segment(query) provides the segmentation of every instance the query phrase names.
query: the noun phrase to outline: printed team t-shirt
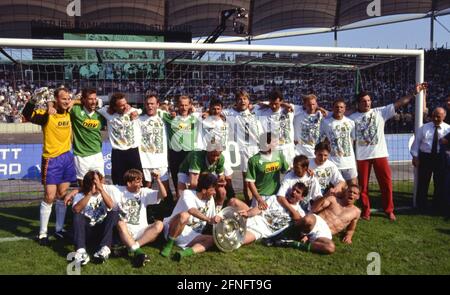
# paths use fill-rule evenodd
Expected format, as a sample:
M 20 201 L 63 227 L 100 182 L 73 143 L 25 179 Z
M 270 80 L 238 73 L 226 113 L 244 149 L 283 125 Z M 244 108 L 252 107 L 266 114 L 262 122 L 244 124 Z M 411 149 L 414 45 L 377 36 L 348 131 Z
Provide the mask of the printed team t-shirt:
M 311 208 L 311 202 L 317 199 L 322 196 L 321 188 L 320 184 L 318 180 L 315 176 L 310 176 L 306 173 L 305 175 L 301 177 L 297 176 L 293 170 L 291 170 L 286 174 L 281 183 L 281 185 L 278 191 L 277 196 L 281 196 L 285 197 L 290 189 L 298 182 L 302 182 L 308 189 L 308 194 L 301 203 L 302 208 L 305 212 L 309 212 Z
M 158 113 L 154 116 L 149 116 L 146 114 L 139 117 L 141 132 L 141 143 L 139 147 L 139 153 L 143 169 L 144 168 L 159 168 L 168 167 L 168 162 L 167 157 L 168 151 L 166 130 L 165 125 L 162 119 L 162 113 L 158 109 Z
M 320 137 L 320 127 L 323 116 L 320 110 L 313 114 L 309 114 L 303 110 L 300 106 L 296 106 L 294 121 L 294 137 L 297 142 L 296 149 L 296 154 L 300 155 L 304 155 L 309 158 L 315 158 L 314 149 L 316 144 L 319 143 Z
M 143 111 L 136 109 L 132 108 L 125 114 L 121 114 L 115 113 L 111 115 L 107 111 L 108 107 L 106 106 L 97 110 L 106 120 L 108 128 L 108 133 L 112 148 L 119 150 L 127 150 L 133 148 L 137 148 L 140 144 L 141 133 L 139 119 L 132 120 L 130 114 L 135 111 L 139 114 Z
M 340 181 L 344 182 L 345 181 L 336 165 L 329 160 L 325 161 L 322 165 L 318 166 L 313 159 L 309 164 L 309 168 L 312 170 L 320 185 L 322 194 L 323 194 L 330 185 L 336 186 Z
M 182 212 L 186 212 L 192 208 L 196 208 L 203 214 L 210 218 L 216 215 L 214 198 L 212 196 L 209 200 L 200 199 L 197 195 L 196 191 L 190 190 L 184 190 L 182 195 L 178 201 L 171 215 L 163 220 L 164 224 L 168 224 L 173 217 Z M 191 215 L 187 224 L 187 226 L 191 227 L 195 232 L 201 233 L 208 222 L 199 219 Z
M 293 147 L 294 139 L 294 112 L 286 112 L 284 108 L 280 107 L 278 111 L 274 112 L 268 107 L 261 108 L 258 104 L 254 109 L 255 114 L 257 115 L 257 119 L 260 120 L 264 132 L 271 132 L 278 135 L 278 141 L 277 150 L 282 150 L 286 148 Z
M 340 120 L 331 117 L 322 121 L 321 128 L 321 139 L 328 138 L 331 146 L 330 159 L 339 169 L 348 169 L 352 168 L 356 169 L 356 163 L 353 148 L 353 140 L 355 137 L 355 123 L 347 117 L 344 117 Z
M 350 117 L 355 123 L 356 137 L 356 156 L 357 160 L 364 160 L 378 158 L 388 157 L 388 152 L 384 132 L 385 122 L 395 115 L 395 108 L 394 103 L 386 106 L 372 109 L 364 113 L 357 112 L 352 114 Z
M 88 202 L 85 207 L 80 213 L 84 215 L 85 217 L 89 219 L 89 225 L 94 226 L 99 223 L 101 223 L 106 217 L 109 210 L 103 200 L 103 198 L 100 193 L 96 194 L 91 196 Z M 122 193 L 113 185 L 103 185 L 104 190 L 108 193 L 114 204 L 114 200 L 120 197 Z M 86 196 L 82 193 L 78 193 L 74 198 L 73 202 L 72 207 L 74 206 Z
M 147 212 L 146 207 L 152 204 L 157 204 L 161 201 L 158 197 L 158 191 L 153 189 L 145 188 L 141 188 L 138 192 L 134 193 L 128 191 L 127 187 L 123 186 L 117 186 L 121 193 L 114 196 L 115 210 L 118 210 L 120 218 L 127 223 L 128 226 L 137 227 L 141 228 L 147 226 L 148 226 L 147 216 Z

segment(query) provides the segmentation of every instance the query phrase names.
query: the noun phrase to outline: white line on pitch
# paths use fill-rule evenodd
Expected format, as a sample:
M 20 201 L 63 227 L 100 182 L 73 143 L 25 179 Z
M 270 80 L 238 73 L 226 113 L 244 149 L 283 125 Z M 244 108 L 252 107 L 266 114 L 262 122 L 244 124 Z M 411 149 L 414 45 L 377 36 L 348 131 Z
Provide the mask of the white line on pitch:
M 0 243 L 7 242 L 11 242 L 23 240 L 27 240 L 30 238 L 25 237 L 21 237 L 16 236 L 12 237 L 0 238 Z

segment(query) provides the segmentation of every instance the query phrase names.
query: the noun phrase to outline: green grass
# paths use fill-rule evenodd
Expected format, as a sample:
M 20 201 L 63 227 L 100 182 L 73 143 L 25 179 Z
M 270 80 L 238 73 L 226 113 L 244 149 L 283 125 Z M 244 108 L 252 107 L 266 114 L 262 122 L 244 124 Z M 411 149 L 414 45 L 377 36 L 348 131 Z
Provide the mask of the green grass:
M 339 236 L 333 237 L 337 247 L 336 254 L 326 256 L 303 252 L 299 250 L 267 247 L 257 244 L 242 247 L 233 253 L 224 253 L 214 250 L 187 258 L 178 263 L 158 255 L 161 242 L 144 247 L 144 251 L 151 256 L 151 262 L 143 268 L 139 269 L 132 268 L 130 260 L 123 258 L 111 258 L 103 266 L 90 263 L 81 270 L 82 274 L 362 274 L 366 274 L 368 263 L 367 256 L 371 251 L 381 254 L 381 274 L 450 274 L 450 222 L 442 217 L 415 214 L 411 211 L 401 211 L 397 213 L 398 221 L 394 223 L 389 222 L 382 213 L 374 213 L 371 222 L 359 221 L 352 245 L 345 245 L 339 241 Z M 72 245 L 55 240 L 50 247 L 42 247 L 32 240 L 23 240 L 14 242 L 0 242 L 0 274 L 66 274 L 66 255 L 75 249 Z M 0 207 L 0 238 L 16 236 L 33 236 L 38 230 L 38 207 L 36 203 Z M 410 193 L 404 191 L 408 186 L 396 185 L 396 205 L 411 205 Z M 372 192 L 374 205 L 381 203 L 376 192 Z

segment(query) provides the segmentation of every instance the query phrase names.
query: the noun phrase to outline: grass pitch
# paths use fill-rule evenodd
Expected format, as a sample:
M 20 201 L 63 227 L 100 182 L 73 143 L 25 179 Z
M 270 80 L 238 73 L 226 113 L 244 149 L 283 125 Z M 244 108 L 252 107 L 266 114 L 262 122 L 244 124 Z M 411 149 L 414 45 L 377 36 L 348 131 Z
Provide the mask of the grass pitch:
M 340 242 L 340 236 L 333 237 L 337 247 L 335 255 L 326 256 L 303 252 L 298 250 L 266 247 L 258 243 L 243 247 L 231 253 L 223 253 L 215 249 L 202 254 L 186 258 L 179 263 L 159 256 L 159 251 L 162 246 L 161 240 L 142 249 L 150 256 L 151 262 L 141 269 L 133 268 L 129 258 L 111 258 L 105 264 L 97 265 L 90 263 L 82 268 L 81 274 L 192 274 L 196 275 L 207 274 L 269 274 L 280 275 L 303 274 L 366 274 L 369 263 L 368 254 L 376 251 L 381 257 L 381 274 L 450 274 L 450 221 L 442 217 L 416 214 L 409 209 L 397 212 L 398 222 L 392 223 L 381 213 L 374 213 L 370 222 L 360 220 L 351 246 Z M 50 247 L 39 246 L 32 238 L 38 232 L 39 218 L 39 205 L 35 203 L 9 205 L 0 208 L 0 274 L 66 274 L 67 263 L 66 257 L 69 252 L 74 251 L 73 245 L 67 242 L 53 240 Z M 411 205 L 411 196 L 405 190 L 410 191 L 411 184 L 407 184 L 403 187 L 397 185 L 395 199 L 397 206 Z M 376 192 L 372 192 L 375 208 L 380 202 Z M 15 237 L 28 237 L 29 239 L 15 240 Z M 50 231 L 55 227 L 51 222 Z M 54 222 L 54 215 L 50 218 Z

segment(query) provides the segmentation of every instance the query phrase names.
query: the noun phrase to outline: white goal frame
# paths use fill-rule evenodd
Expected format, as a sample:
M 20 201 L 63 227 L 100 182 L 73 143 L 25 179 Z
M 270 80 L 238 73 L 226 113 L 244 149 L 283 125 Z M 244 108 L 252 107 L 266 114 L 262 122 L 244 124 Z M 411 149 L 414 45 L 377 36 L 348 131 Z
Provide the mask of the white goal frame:
M 299 46 L 264 45 L 224 44 L 186 43 L 160 42 L 135 42 L 113 41 L 62 40 L 27 39 L 5 38 L 0 38 L 0 48 L 70 48 L 97 49 L 164 50 L 195 51 L 236 52 L 269 52 L 300 53 L 341 54 L 359 54 L 387 56 L 407 56 L 416 58 L 416 66 L 415 77 L 416 83 L 424 83 L 424 50 L 420 49 L 383 49 L 361 48 L 335 47 Z M 423 123 L 423 92 L 416 96 L 415 105 L 415 120 L 414 129 L 416 133 Z M 416 207 L 416 196 L 418 168 L 414 168 L 414 181 L 413 206 Z

